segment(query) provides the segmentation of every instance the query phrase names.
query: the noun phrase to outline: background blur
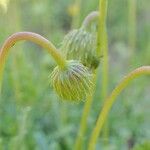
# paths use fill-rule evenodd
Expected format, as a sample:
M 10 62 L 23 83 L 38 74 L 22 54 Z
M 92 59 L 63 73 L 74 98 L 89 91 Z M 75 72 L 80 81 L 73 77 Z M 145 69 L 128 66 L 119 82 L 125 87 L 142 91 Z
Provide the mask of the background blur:
M 73 104 L 61 101 L 50 86 L 48 77 L 52 70 L 56 65 L 46 52 L 34 44 L 29 42 L 20 42 L 15 45 L 9 56 L 6 66 L 2 91 L 2 97 L 0 97 L 0 150 L 72 150 L 73 146 L 78 130 L 84 103 L 77 104 Z M 59 48 L 61 42 L 65 34 L 69 32 L 73 28 L 79 28 L 84 18 L 90 11 L 98 9 L 98 0 L 13 0 L 9 0 L 7 10 L 0 4 L 0 46 L 7 37 L 13 33 L 20 31 L 30 31 L 38 33 L 49 39 Z M 136 41 L 136 45 L 133 49 L 130 43 L 131 38 L 130 36 L 129 10 L 128 0 L 110 0 L 108 4 L 108 16 L 107 23 L 109 47 L 109 86 L 108 93 L 110 93 L 117 83 L 130 71 L 137 67 L 144 65 L 150 65 L 150 17 L 149 12 L 150 0 L 137 0 L 137 5 Z M 143 143 L 150 144 L 150 132 L 149 128 L 150 122 L 150 78 L 147 76 L 135 80 L 128 87 L 119 97 L 110 114 L 108 123 L 109 139 L 106 141 L 102 135 L 97 142 L 97 149 L 120 150 L 126 150 L 133 146 Z M 102 106 L 103 101 L 100 94 L 101 90 L 101 64 L 99 70 L 99 78 L 97 82 L 97 86 L 91 112 L 88 121 L 88 130 L 84 138 L 86 146 L 92 130 Z M 76 3 L 81 1 L 80 5 Z

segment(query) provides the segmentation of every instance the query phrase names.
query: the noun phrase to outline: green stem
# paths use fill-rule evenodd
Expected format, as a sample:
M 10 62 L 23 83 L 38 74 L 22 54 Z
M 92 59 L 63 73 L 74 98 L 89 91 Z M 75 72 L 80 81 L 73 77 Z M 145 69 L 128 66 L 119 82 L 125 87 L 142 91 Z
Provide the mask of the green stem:
M 108 82 L 109 84 L 108 79 L 108 66 L 109 68 L 108 59 L 108 47 L 107 34 L 105 30 L 103 41 L 104 39 L 104 45 L 103 54 L 102 69 L 102 83 L 101 96 L 102 94 L 101 99 L 103 100 L 105 99 L 108 93 L 107 94 L 108 90 Z M 108 120 L 105 124 L 105 126 L 103 130 L 103 137 L 105 140 L 105 144 L 109 143 L 108 142 L 109 135 L 108 130 Z
M 107 34 L 105 31 L 103 39 L 104 43 L 103 55 L 102 68 L 102 90 L 101 88 L 102 92 L 101 90 L 103 100 L 105 98 L 106 98 L 108 86 L 108 43 L 107 38 Z
M 142 75 L 150 75 L 150 66 L 144 66 L 140 67 L 136 69 L 130 73 L 126 76 L 125 77 L 116 87 L 112 92 L 105 100 L 105 102 L 101 111 L 101 113 L 100 113 L 94 129 L 93 128 L 93 132 L 92 132 L 88 148 L 88 150 L 94 150 L 95 148 L 95 144 L 96 146 L 97 139 L 101 132 L 103 126 L 107 118 L 109 112 L 117 97 L 126 87 L 130 82 L 131 81 L 136 78 Z
M 107 65 L 108 60 L 107 51 L 107 40 L 106 27 L 106 23 L 107 7 L 107 0 L 101 0 L 100 3 L 99 7 L 99 12 L 97 11 L 92 12 L 87 16 L 83 22 L 82 27 L 86 29 L 90 26 L 93 21 L 99 20 L 98 23 L 99 23 L 98 32 L 97 52 L 97 55 L 100 56 L 101 54 L 101 52 L 103 52 L 105 56 L 105 60 L 106 60 L 104 63 L 105 67 L 104 70 L 104 74 L 108 73 L 107 72 L 108 64 Z M 80 127 L 77 139 L 76 138 L 75 149 L 78 150 L 82 149 L 83 142 L 83 138 L 87 127 L 87 120 L 91 107 L 91 106 L 93 99 L 94 92 L 93 90 L 93 94 L 88 96 L 84 106 L 83 114 L 81 120 Z M 96 83 L 96 79 L 98 78 L 98 73 L 96 70 L 96 77 L 95 75 L 94 83 Z M 107 82 L 107 76 L 102 76 L 106 78 L 104 80 L 105 82 L 104 84 L 107 86 L 105 83 L 108 83 Z
M 98 31 L 97 40 L 98 38 L 97 43 L 97 55 L 99 56 L 103 56 L 102 67 L 102 87 L 101 91 L 102 99 L 105 99 L 107 94 L 108 86 L 108 43 L 106 27 L 107 10 L 107 5 L 108 1 L 106 0 L 100 0 L 99 5 L 99 16 L 100 14 L 99 21 Z M 108 126 L 106 123 L 106 127 L 104 129 L 104 135 L 103 133 L 105 139 L 108 139 Z
M 93 11 L 87 15 L 82 24 L 82 27 L 86 29 L 88 29 L 91 25 L 92 23 L 98 20 L 99 16 L 99 12 L 97 11 Z
M 87 127 L 87 123 L 88 117 L 91 107 L 93 99 L 94 91 L 94 90 L 93 88 L 92 94 L 88 95 L 86 101 L 84 105 L 83 111 L 80 123 L 80 126 L 77 138 L 76 139 L 75 146 L 75 150 L 82 150 L 83 148 L 83 141 L 84 135 L 86 131 Z M 93 79 L 93 83 L 96 83 L 96 80 L 97 76 L 94 76 Z
M 9 51 L 11 47 L 13 47 L 16 42 L 23 40 L 27 40 L 35 43 L 48 50 L 48 52 L 55 60 L 59 66 L 63 69 L 65 67 L 66 63 L 66 61 L 62 56 L 57 50 L 53 44 L 49 41 L 40 35 L 35 33 L 29 32 L 20 32 L 16 33 L 12 35 L 7 39 L 3 45 L 0 50 L 0 86 L 1 88 L 2 80 L 3 72 L 7 56 L 8 56 Z
M 78 150 L 82 150 L 83 148 L 83 141 L 84 135 L 86 131 L 87 127 L 87 123 L 88 115 L 89 115 L 93 99 L 94 91 L 93 89 L 92 94 L 88 95 L 86 101 L 84 105 L 83 111 L 80 124 L 79 130 L 75 143 L 75 148 L 73 149 Z M 97 19 L 99 15 L 100 14 L 96 11 L 91 12 L 88 16 L 87 14 L 87 16 L 84 20 L 82 24 L 82 27 L 80 28 L 88 29 L 93 21 L 97 20 Z M 96 74 L 93 79 L 93 83 L 96 83 L 96 79 L 98 74 L 96 69 Z
M 106 24 L 107 8 L 107 0 L 100 0 L 99 5 L 99 15 L 98 28 L 97 43 L 97 52 L 98 56 L 102 56 L 103 55 L 103 51 L 105 50 L 106 45 L 106 41 L 103 39 L 105 39 L 106 29 Z

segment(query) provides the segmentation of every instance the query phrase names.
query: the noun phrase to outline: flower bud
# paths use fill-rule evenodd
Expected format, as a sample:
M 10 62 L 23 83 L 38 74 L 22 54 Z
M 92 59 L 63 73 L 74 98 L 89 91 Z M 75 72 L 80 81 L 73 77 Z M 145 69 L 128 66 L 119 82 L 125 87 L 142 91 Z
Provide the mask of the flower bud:
M 65 36 L 60 49 L 62 50 L 65 55 L 67 59 L 73 59 L 78 60 L 84 65 L 92 70 L 97 68 L 99 64 L 99 58 L 96 53 L 96 45 L 97 39 L 95 35 L 85 30 L 83 29 L 85 28 L 79 28 L 81 29 L 77 29 L 70 32 Z
M 86 96 L 88 94 L 91 92 L 93 86 L 92 79 L 92 75 L 88 70 L 87 68 L 77 61 L 71 60 L 69 61 L 67 61 L 67 65 L 65 69 L 63 71 L 60 67 L 59 69 L 59 66 L 55 67 L 51 75 L 51 82 L 53 87 L 59 96 L 63 99 L 73 101 L 79 101 L 83 100 Z

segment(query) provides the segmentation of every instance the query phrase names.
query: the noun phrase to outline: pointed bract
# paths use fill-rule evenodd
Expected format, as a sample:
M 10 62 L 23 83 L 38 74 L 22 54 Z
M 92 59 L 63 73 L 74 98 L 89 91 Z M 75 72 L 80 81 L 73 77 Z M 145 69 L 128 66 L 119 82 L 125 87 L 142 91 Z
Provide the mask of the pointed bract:
M 96 53 L 96 40 L 97 40 L 95 35 L 87 31 L 82 28 L 78 29 L 77 29 L 70 32 L 65 36 L 60 48 L 63 52 L 65 55 L 67 59 L 73 59 L 78 60 L 84 65 L 92 70 L 97 68 L 99 64 L 99 60 L 100 60 Z
M 78 61 L 71 60 L 67 62 L 67 67 L 63 70 L 57 66 L 53 71 L 51 75 L 51 83 L 53 87 L 59 96 L 63 99 L 73 101 L 83 101 L 87 94 L 89 94 L 91 91 L 93 86 L 92 79 L 92 75 L 85 66 L 78 62 Z

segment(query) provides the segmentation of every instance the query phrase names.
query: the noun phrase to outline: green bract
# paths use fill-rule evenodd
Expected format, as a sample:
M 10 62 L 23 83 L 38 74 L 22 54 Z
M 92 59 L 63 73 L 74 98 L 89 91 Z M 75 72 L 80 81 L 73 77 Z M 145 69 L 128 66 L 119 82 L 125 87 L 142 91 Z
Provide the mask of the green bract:
M 93 85 L 92 80 L 92 75 L 85 66 L 84 66 L 80 63 L 77 61 L 71 60 L 67 62 L 67 65 L 65 69 L 63 70 L 58 66 L 55 68 L 54 69 L 51 75 L 51 82 L 53 87 L 59 96 L 63 99 L 73 101 L 79 101 L 83 100 L 86 96 L 86 95 L 90 93 Z
M 67 59 L 73 59 L 78 60 L 84 65 L 92 70 L 97 68 L 99 64 L 99 58 L 96 53 L 96 36 L 93 34 L 87 31 L 83 28 L 79 28 L 81 29 L 76 29 L 70 32 L 65 36 L 60 49 L 62 50 L 65 55 Z

